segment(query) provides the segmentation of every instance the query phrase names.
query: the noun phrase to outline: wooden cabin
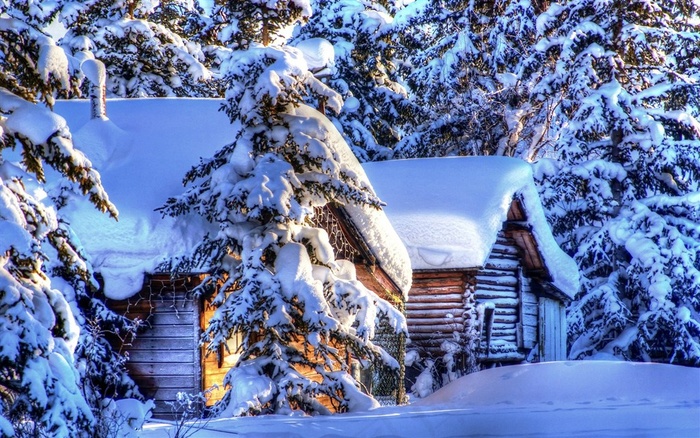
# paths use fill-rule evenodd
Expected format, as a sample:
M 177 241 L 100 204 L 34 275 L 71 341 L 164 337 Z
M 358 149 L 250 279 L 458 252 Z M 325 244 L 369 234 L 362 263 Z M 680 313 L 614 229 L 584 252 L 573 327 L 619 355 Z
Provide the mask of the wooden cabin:
M 196 299 L 192 290 L 201 282 L 203 275 L 194 274 L 171 278 L 168 273 L 155 273 L 148 276 L 142 289 L 125 300 L 108 300 L 108 306 L 119 313 L 144 322 L 142 330 L 122 348 L 128 352 L 129 360 L 126 365 L 130 375 L 136 382 L 144 396 L 155 401 L 154 418 L 169 418 L 175 415 L 174 407 L 178 391 L 193 394 L 206 391 L 206 405 L 211 406 L 224 395 L 223 378 L 239 356 L 235 353 L 241 339 L 236 337 L 229 341 L 230 354 L 224 351 L 207 355 L 204 346 L 200 346 L 199 340 L 215 310 L 208 299 Z M 340 207 L 329 206 L 317 210 L 315 225 L 326 229 L 337 258 L 354 261 L 358 281 L 403 311 L 405 302 L 399 283 L 386 272 L 345 210 Z M 366 370 L 360 377 L 366 390 L 383 404 L 397 404 L 404 399 L 403 368 L 398 379 L 386 370 Z M 401 363 L 405 350 L 405 339 L 386 327 L 374 340 Z
M 365 163 L 364 167 L 378 194 L 387 205 L 384 210 L 410 253 L 413 272 L 413 283 L 406 306 L 410 342 L 407 348 L 416 350 L 423 356 L 438 358 L 444 356 L 448 343 L 459 346 L 461 366 L 466 368 L 468 356 L 474 357 L 480 367 L 535 361 L 565 360 L 566 356 L 566 328 L 565 308 L 578 288 L 578 274 L 575 262 L 559 249 L 546 222 L 533 180 L 530 165 L 520 160 L 502 157 L 462 157 Z
M 178 392 L 197 393 L 220 383 L 236 357 L 226 354 L 205 356 L 199 344 L 200 334 L 209 321 L 212 310 L 206 299 L 195 299 L 193 289 L 203 280 L 200 272 L 173 278 L 158 268 L 165 259 L 187 253 L 209 232 L 217 232 L 217 227 L 193 216 L 178 221 L 155 212 L 168 198 L 183 192 L 181 180 L 191 166 L 231 141 L 233 130 L 225 114 L 219 111 L 222 100 L 192 99 L 128 99 L 108 102 L 109 120 L 89 119 L 90 107 L 87 101 L 58 102 L 55 110 L 68 121 L 77 147 L 86 151 L 101 174 L 103 185 L 120 212 L 118 223 L 97 211 L 87 201 L 79 200 L 64 213 L 90 256 L 96 272 L 102 277 L 104 293 L 113 309 L 144 322 L 144 327 L 135 339 L 127 339 L 122 346 L 129 356 L 127 368 L 144 395 L 156 402 L 155 418 L 171 417 L 170 406 Z M 316 213 L 316 225 L 327 230 L 338 259 L 354 261 L 359 281 L 402 310 L 411 282 L 410 259 L 399 238 L 382 212 L 366 208 L 329 206 Z M 310 134 L 330 141 L 336 154 L 358 178 L 365 178 L 363 170 L 333 125 L 314 110 L 302 105 L 289 129 L 310 129 Z M 388 403 L 403 399 L 403 380 L 391 380 L 379 370 L 366 370 L 356 375 L 364 379 L 365 388 L 381 402 Z M 399 362 L 403 362 L 404 339 L 380 330 L 374 341 L 385 347 Z M 154 112 L 160 113 L 159 124 L 143 123 Z M 210 392 L 208 405 L 221 396 L 221 389 Z

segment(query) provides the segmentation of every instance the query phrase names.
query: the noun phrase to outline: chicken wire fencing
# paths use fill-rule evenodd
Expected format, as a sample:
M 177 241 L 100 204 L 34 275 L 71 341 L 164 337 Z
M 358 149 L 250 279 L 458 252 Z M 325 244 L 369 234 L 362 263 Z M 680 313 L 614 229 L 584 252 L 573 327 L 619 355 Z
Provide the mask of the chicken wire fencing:
M 381 347 L 399 363 L 399 368 L 395 369 L 383 366 L 373 366 L 367 369 L 361 371 L 359 378 L 364 390 L 371 395 L 383 406 L 392 406 L 406 403 L 405 396 L 404 379 L 405 369 L 404 365 L 405 347 L 405 335 L 395 333 L 393 329 L 387 323 L 383 322 L 377 329 L 373 343 Z

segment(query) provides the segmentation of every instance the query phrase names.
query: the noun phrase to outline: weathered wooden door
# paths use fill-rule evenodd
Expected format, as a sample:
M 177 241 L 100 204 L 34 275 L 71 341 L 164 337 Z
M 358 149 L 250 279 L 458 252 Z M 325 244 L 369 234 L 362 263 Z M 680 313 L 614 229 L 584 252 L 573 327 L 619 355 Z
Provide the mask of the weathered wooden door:
M 144 396 L 155 401 L 154 418 L 172 419 L 176 417 L 171 404 L 177 401 L 177 392 L 198 393 L 201 389 L 199 366 L 198 334 L 199 328 L 199 309 L 191 291 L 196 284 L 193 278 L 186 277 L 173 279 L 168 275 L 154 275 L 146 283 L 142 291 L 129 299 L 121 301 L 110 301 L 108 304 L 111 309 L 132 319 L 140 318 L 144 323 L 144 327 L 132 341 L 120 346 L 130 354 L 126 368 Z
M 538 339 L 540 361 L 560 361 L 566 359 L 567 329 L 565 309 L 561 302 L 545 297 L 539 297 L 539 316 Z

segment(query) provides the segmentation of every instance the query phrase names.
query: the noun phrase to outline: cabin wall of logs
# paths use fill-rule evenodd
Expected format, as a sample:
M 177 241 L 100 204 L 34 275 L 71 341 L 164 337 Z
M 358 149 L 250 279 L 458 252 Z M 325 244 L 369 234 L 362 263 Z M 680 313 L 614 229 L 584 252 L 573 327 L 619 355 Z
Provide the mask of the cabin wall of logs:
M 518 232 L 512 233 L 513 226 L 507 222 L 499 234 L 490 254 L 483 267 L 476 269 L 454 270 L 428 270 L 414 271 L 412 288 L 406 306 L 406 311 L 410 342 L 407 348 L 417 350 L 420 355 L 435 358 L 445 355 L 443 345 L 446 341 L 455 342 L 465 349 L 466 354 L 475 356 L 478 365 L 485 367 L 495 364 L 512 364 L 527 361 L 562 360 L 566 358 L 566 335 L 565 302 L 549 295 L 541 285 L 543 268 L 539 254 L 527 255 L 527 251 L 535 249 L 531 235 L 526 234 L 527 229 L 517 226 Z M 523 242 L 528 242 L 524 250 Z

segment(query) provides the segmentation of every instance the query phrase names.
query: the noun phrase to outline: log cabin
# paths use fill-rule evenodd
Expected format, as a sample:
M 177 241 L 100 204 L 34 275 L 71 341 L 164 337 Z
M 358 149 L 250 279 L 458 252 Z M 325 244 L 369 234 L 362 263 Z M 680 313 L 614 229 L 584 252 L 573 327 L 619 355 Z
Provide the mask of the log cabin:
M 579 287 L 578 271 L 574 261 L 559 248 L 546 221 L 534 182 L 531 165 L 521 160 L 504 157 L 455 157 L 389 161 L 363 164 L 364 168 L 380 198 L 387 204 L 384 209 L 390 221 L 409 251 L 413 273 L 413 281 L 406 307 L 410 341 L 408 347 L 427 357 L 439 358 L 450 352 L 459 351 L 458 367 L 467 367 L 470 356 L 479 368 L 533 361 L 565 360 L 566 356 L 566 327 L 565 309 Z
M 207 297 L 196 298 L 193 291 L 203 278 L 205 272 L 189 272 L 174 278 L 161 268 L 163 260 L 185 254 L 208 232 L 216 232 L 216 226 L 193 216 L 178 221 L 155 212 L 168 198 L 183 192 L 181 181 L 187 171 L 202 157 L 208 157 L 233 138 L 233 129 L 225 115 L 219 110 L 222 100 L 184 99 L 130 99 L 109 101 L 109 118 L 89 119 L 89 103 L 84 101 L 57 102 L 56 111 L 66 119 L 73 132 L 76 146 L 87 153 L 102 176 L 103 185 L 121 213 L 117 222 L 96 211 L 81 199 L 66 208 L 65 214 L 100 277 L 109 306 L 116 311 L 143 322 L 143 329 L 134 337 L 119 342 L 119 347 L 130 356 L 126 366 L 144 396 L 155 401 L 154 418 L 174 418 L 173 405 L 179 392 L 192 394 L 207 391 L 207 405 L 213 404 L 223 393 L 221 385 L 224 376 L 234 363 L 237 339 L 230 339 L 231 354 L 205 354 L 199 338 L 213 311 Z M 313 221 L 328 232 L 337 259 L 351 260 L 355 264 L 358 279 L 367 287 L 402 310 L 411 280 L 410 262 L 406 251 L 385 215 L 377 210 L 350 206 L 328 205 L 317 210 Z M 403 379 L 396 380 L 380 370 L 360 370 L 356 376 L 380 403 L 391 404 L 403 399 Z M 337 131 L 330 123 L 310 135 L 327 135 L 333 137 L 337 156 L 361 178 L 366 179 L 363 170 Z M 404 338 L 393 333 L 380 331 L 374 340 L 403 364 Z M 159 123 L 145 123 L 154 112 L 159 114 Z M 315 115 L 310 107 L 306 119 Z

